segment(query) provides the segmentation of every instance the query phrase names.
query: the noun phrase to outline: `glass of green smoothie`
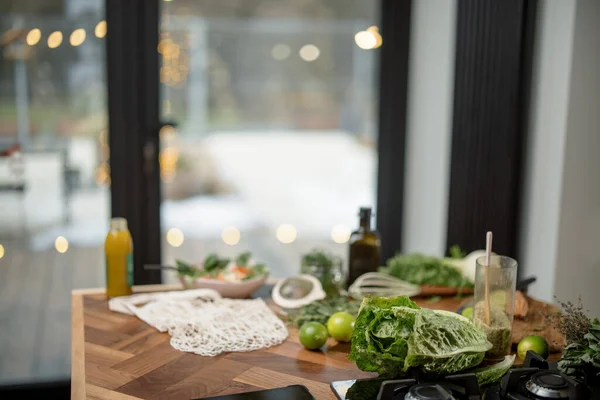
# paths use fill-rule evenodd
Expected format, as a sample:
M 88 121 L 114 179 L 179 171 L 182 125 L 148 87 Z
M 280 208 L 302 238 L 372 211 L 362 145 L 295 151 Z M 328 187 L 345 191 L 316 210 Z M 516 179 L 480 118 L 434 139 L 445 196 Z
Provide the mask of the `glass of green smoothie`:
M 485 331 L 493 347 L 486 354 L 486 360 L 493 361 L 501 360 L 511 352 L 511 336 L 514 311 L 514 305 L 517 275 L 517 261 L 509 257 L 496 255 L 491 255 L 489 265 L 486 265 L 486 257 L 481 257 L 476 260 L 476 272 L 474 285 L 474 299 L 473 322 Z

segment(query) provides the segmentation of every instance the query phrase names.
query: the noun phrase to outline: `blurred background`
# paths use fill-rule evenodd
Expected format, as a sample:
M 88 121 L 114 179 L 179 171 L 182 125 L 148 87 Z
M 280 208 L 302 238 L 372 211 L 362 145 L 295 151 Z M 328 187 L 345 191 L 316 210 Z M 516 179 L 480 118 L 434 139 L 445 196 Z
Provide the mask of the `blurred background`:
M 356 222 L 359 205 L 374 205 L 376 185 L 377 56 L 373 49 L 382 44 L 378 29 L 380 5 L 378 1 L 191 1 L 161 2 L 159 24 L 160 84 L 160 115 L 167 123 L 160 129 L 161 233 L 164 263 L 171 266 L 176 258 L 199 262 L 211 251 L 230 257 L 247 248 L 253 251 L 255 258 L 271 266 L 272 276 L 281 277 L 297 273 L 300 255 L 317 246 L 346 256 L 345 244 Z M 18 0 L 0 4 L 0 28 L 4 43 L 0 73 L 0 147 L 6 154 L 0 158 L 0 275 L 1 279 L 0 344 L 0 382 L 59 379 L 69 377 L 70 288 L 104 286 L 104 241 L 111 212 L 111 175 L 119 171 L 110 161 L 107 96 L 105 3 L 101 0 L 55 0 L 42 3 Z M 366 39 L 354 41 L 354 34 L 363 31 Z
M 507 2 L 507 13 L 493 12 L 486 23 L 469 14 L 470 1 L 304 0 L 157 0 L 157 26 L 140 23 L 148 15 L 125 14 L 112 25 L 108 17 L 128 10 L 112 0 L 3 0 L 0 4 L 0 366 L 0 385 L 68 381 L 70 374 L 70 290 L 105 285 L 103 244 L 110 217 L 141 211 L 129 220 L 136 249 L 136 282 L 175 281 L 172 275 L 145 278 L 141 262 L 173 264 L 175 259 L 200 260 L 213 251 L 228 257 L 250 249 L 256 259 L 269 265 L 274 278 L 297 274 L 301 255 L 316 247 L 346 258 L 349 235 L 356 226 L 359 206 L 373 206 L 387 254 L 416 251 L 442 256 L 453 243 L 468 251 L 484 247 L 484 231 L 493 228 L 499 251 L 519 260 L 521 275 L 537 275 L 531 294 L 543 300 L 576 300 L 580 294 L 593 313 L 600 314 L 600 298 L 595 287 L 600 281 L 600 258 L 595 250 L 600 225 L 599 134 L 600 51 L 596 44 L 600 5 L 582 0 Z M 109 102 L 109 90 L 116 93 L 114 76 L 130 62 L 125 53 L 134 59 L 156 57 L 156 71 L 150 62 L 144 76 L 158 87 L 158 97 L 140 95 L 139 103 L 122 109 Z M 111 117 L 134 122 L 147 97 L 156 103 L 148 114 L 155 125 L 140 122 L 109 129 Z M 152 171 L 142 189 L 112 185 L 137 171 Z M 158 201 L 139 193 L 159 191 Z M 113 49 L 133 43 L 139 44 L 119 53 Z M 478 35 L 487 28 L 497 36 Z

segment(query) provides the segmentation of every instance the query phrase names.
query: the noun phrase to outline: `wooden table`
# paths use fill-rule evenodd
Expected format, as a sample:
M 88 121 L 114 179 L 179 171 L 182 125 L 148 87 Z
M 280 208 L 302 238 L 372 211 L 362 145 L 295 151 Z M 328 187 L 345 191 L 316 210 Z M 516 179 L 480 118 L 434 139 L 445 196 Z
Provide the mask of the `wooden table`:
M 352 361 L 348 361 L 349 344 L 339 343 L 330 338 L 323 352 L 307 351 L 299 342 L 296 329 L 290 329 L 290 336 L 283 344 L 268 349 L 243 353 L 230 353 L 212 357 L 204 357 L 190 353 L 180 352 L 170 347 L 168 333 L 161 333 L 135 317 L 109 311 L 103 288 L 72 291 L 72 368 L 71 399 L 78 399 L 187 399 L 228 394 L 299 384 L 305 385 L 317 399 L 335 399 L 329 387 L 331 381 L 371 377 L 376 375 L 359 371 Z M 455 310 L 461 301 L 450 296 L 431 304 L 425 299 L 416 299 L 422 307 Z M 178 286 L 150 285 L 133 288 L 135 292 L 171 290 Z

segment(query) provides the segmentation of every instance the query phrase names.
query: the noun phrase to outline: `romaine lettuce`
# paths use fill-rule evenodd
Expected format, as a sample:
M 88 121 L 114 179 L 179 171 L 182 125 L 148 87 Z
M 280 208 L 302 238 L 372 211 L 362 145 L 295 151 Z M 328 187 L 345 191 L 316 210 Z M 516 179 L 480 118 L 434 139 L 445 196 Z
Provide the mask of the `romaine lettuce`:
M 473 370 L 476 375 L 479 386 L 486 386 L 498 382 L 507 372 L 511 368 L 514 363 L 516 356 L 514 355 L 506 355 L 503 361 L 497 363 Z
M 428 372 L 443 374 L 452 373 L 476 366 L 482 361 L 485 353 L 492 345 L 487 341 L 485 333 L 465 318 L 453 313 L 421 309 L 405 295 L 394 298 L 372 298 L 368 297 L 364 299 L 355 324 L 350 357 L 361 370 L 375 372 L 384 377 L 394 377 L 404 374 L 410 367 L 419 367 Z

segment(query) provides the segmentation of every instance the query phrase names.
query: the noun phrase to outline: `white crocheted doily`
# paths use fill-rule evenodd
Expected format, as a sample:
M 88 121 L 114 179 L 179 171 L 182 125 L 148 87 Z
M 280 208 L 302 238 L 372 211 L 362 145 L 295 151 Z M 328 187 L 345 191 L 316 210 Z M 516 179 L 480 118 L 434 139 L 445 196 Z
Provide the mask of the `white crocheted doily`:
M 250 351 L 273 346 L 281 343 L 289 336 L 286 326 L 268 307 L 262 299 L 235 300 L 222 298 L 216 291 L 209 289 L 197 289 L 184 291 L 144 294 L 109 299 L 109 308 L 114 311 L 136 316 L 162 332 L 168 332 L 171 337 L 171 345 L 177 350 L 199 354 L 205 356 L 215 356 L 224 352 Z

